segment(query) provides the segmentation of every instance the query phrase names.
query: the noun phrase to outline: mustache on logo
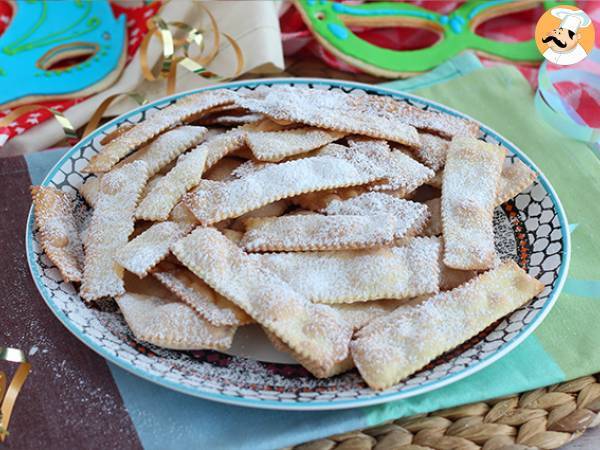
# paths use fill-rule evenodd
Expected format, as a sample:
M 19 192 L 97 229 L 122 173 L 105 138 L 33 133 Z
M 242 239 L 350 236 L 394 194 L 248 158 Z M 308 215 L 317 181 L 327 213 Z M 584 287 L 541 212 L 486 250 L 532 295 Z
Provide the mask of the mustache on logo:
M 554 36 L 551 35 L 547 37 L 542 39 L 543 44 L 544 43 L 547 43 L 551 41 L 553 41 L 557 46 L 561 48 L 565 48 L 567 45 L 566 43 L 561 41 L 557 38 Z

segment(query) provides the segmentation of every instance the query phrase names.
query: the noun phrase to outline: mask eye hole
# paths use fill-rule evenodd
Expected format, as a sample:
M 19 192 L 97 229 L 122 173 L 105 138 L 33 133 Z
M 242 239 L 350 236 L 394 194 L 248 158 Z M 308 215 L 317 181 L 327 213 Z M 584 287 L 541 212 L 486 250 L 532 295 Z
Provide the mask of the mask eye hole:
M 435 30 L 427 28 L 402 26 L 395 26 L 397 27 L 365 28 L 356 29 L 354 32 L 362 39 L 381 48 L 403 51 L 425 49 L 433 46 L 442 38 L 442 34 Z M 393 40 L 388 38 L 390 34 L 394 36 Z
M 98 44 L 86 43 L 71 43 L 64 45 L 58 46 L 48 51 L 37 61 L 36 65 L 41 69 L 47 71 L 58 70 L 62 70 L 82 64 L 92 58 L 98 52 L 99 48 Z
M 539 18 L 544 14 L 545 10 L 542 4 L 527 7 L 527 8 L 511 12 L 494 15 L 482 21 L 475 21 L 472 25 L 474 33 L 482 37 L 497 41 L 506 42 L 521 42 L 530 40 L 534 38 L 536 24 Z M 508 29 L 517 31 L 512 35 L 505 33 Z

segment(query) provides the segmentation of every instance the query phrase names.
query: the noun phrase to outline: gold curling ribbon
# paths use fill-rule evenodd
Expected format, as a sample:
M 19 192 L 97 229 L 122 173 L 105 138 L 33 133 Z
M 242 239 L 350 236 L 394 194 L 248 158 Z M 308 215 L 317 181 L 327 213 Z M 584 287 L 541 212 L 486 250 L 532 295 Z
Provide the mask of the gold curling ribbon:
M 66 137 L 70 139 L 79 140 L 78 134 L 70 120 L 57 110 L 43 105 L 36 104 L 32 105 L 28 105 L 17 108 L 6 116 L 0 119 L 0 128 L 5 127 L 24 114 L 41 109 L 44 109 L 52 113 L 54 117 L 60 124 Z M 143 95 L 136 92 L 131 92 L 127 93 L 122 93 L 114 94 L 106 98 L 99 106 L 87 124 L 82 134 L 82 138 L 86 136 L 91 132 L 96 129 L 100 122 L 104 113 L 113 102 L 118 98 L 122 96 L 130 97 L 140 105 L 146 104 L 148 101 Z
M 161 77 L 167 78 L 171 70 L 172 58 L 175 52 L 175 41 L 167 23 L 159 16 L 155 16 L 148 21 L 148 31 L 141 43 L 140 48 L 140 61 L 142 73 L 145 79 L 149 81 L 154 81 Z M 150 42 L 156 34 L 160 38 L 162 45 L 162 60 L 160 66 L 160 71 L 158 75 L 154 75 L 148 64 L 148 57 L 147 53 Z
M 18 107 L 6 116 L 0 119 L 0 128 L 8 126 L 15 120 L 21 116 L 30 112 L 42 109 L 49 111 L 60 124 L 67 138 L 76 139 L 78 138 L 77 132 L 70 121 L 60 112 L 53 108 L 38 104 L 29 105 Z
M 24 352 L 19 349 L 0 347 L 0 360 L 19 363 L 19 365 L 6 391 L 7 375 L 0 370 L 0 442 L 3 442 L 8 434 L 8 427 L 14 405 L 21 389 L 27 378 L 31 369 L 31 365 L 26 359 Z
M 96 129 L 100 122 L 104 113 L 113 102 L 119 97 L 126 96 L 136 101 L 139 105 L 143 105 L 149 102 L 143 95 L 136 92 L 129 92 L 127 93 L 120 93 L 114 94 L 108 97 L 101 103 L 92 117 L 91 117 L 82 134 L 82 138 L 86 136 Z
M 180 21 L 166 22 L 159 16 L 155 16 L 147 22 L 149 30 L 141 44 L 140 51 L 140 63 L 143 76 L 149 81 L 153 81 L 159 78 L 165 78 L 167 82 L 167 95 L 174 93 L 176 88 L 177 65 L 210 81 L 224 81 L 238 76 L 242 72 L 244 65 L 243 53 L 235 38 L 225 33 L 221 33 L 216 20 L 210 11 L 200 3 L 196 3 L 209 17 L 211 24 L 210 32 L 213 36 L 213 44 L 207 54 L 203 55 L 204 45 L 204 35 L 202 31 Z M 236 55 L 236 68 L 234 74 L 229 77 L 219 76 L 207 70 L 206 66 L 212 62 L 219 52 L 221 34 L 229 41 Z M 163 47 L 159 73 L 155 76 L 148 64 L 148 48 L 151 40 L 154 35 L 159 36 Z M 186 32 L 186 37 L 178 39 L 174 37 L 169 27 L 177 28 Z M 191 45 L 196 45 L 199 49 L 201 55 L 195 58 L 190 56 L 189 52 Z M 174 56 L 178 49 L 182 49 L 183 56 Z

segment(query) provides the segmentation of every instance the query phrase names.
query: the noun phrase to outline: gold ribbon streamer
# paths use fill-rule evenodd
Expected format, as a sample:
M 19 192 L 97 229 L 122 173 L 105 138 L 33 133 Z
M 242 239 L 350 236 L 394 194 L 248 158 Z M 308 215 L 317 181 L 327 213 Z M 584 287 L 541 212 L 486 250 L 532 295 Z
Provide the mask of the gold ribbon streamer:
M 6 391 L 6 385 L 7 377 L 4 372 L 0 371 L 0 442 L 3 442 L 8 434 L 8 427 L 14 405 L 21 389 L 27 378 L 31 368 L 31 364 L 26 359 L 24 352 L 18 349 L 10 348 L 0 347 L 0 360 L 19 363 L 19 365 Z
M 175 50 L 176 43 L 167 23 L 159 16 L 155 16 L 148 21 L 148 31 L 141 43 L 140 48 L 140 61 L 143 77 L 149 81 L 154 81 L 160 78 L 167 78 L 171 70 L 172 61 Z M 156 35 L 160 38 L 162 45 L 162 55 L 159 74 L 155 76 L 149 66 L 147 53 L 149 45 L 152 39 Z
M 143 105 L 149 102 L 143 95 L 136 92 L 129 92 L 127 93 L 120 93 L 114 94 L 108 97 L 101 103 L 92 117 L 91 117 L 82 134 L 82 138 L 86 136 L 90 133 L 96 129 L 100 122 L 104 113 L 113 102 L 119 97 L 126 96 L 136 101 L 139 105 Z
M 30 112 L 42 109 L 49 111 L 61 126 L 67 138 L 77 139 L 78 137 L 77 133 L 71 122 L 60 112 L 53 108 L 38 104 L 29 105 L 18 107 L 6 116 L 0 119 L 0 127 L 6 127 L 21 116 Z
M 78 134 L 70 120 L 57 110 L 43 105 L 36 104 L 32 105 L 28 105 L 17 108 L 0 120 L 0 128 L 5 127 L 9 125 L 24 114 L 41 109 L 49 111 L 60 124 L 67 138 L 78 140 L 79 138 Z M 106 98 L 99 106 L 87 124 L 83 132 L 81 137 L 85 137 L 91 132 L 96 129 L 100 122 L 104 113 L 113 102 L 118 98 L 124 96 L 131 98 L 140 105 L 146 104 L 148 101 L 144 96 L 136 92 L 131 92 L 127 93 L 120 93 L 114 94 Z
M 142 73 L 146 80 L 153 81 L 162 78 L 166 79 L 166 87 L 167 95 L 174 93 L 176 88 L 177 65 L 197 75 L 212 81 L 224 81 L 238 76 L 243 71 L 244 63 L 243 52 L 235 39 L 228 34 L 220 32 L 216 19 L 204 5 L 196 3 L 209 18 L 211 25 L 210 32 L 213 36 L 213 42 L 210 50 L 203 56 L 205 38 L 202 31 L 180 21 L 166 22 L 159 16 L 154 16 L 148 23 L 149 31 L 142 42 L 140 49 L 140 61 Z M 212 62 L 219 52 L 221 35 L 227 39 L 235 52 L 236 60 L 236 68 L 233 75 L 228 77 L 217 75 L 207 70 L 206 66 Z M 159 35 L 163 47 L 159 73 L 155 76 L 148 63 L 148 50 L 151 39 L 154 35 Z M 173 36 L 170 27 L 176 28 L 186 32 L 186 37 L 177 39 Z M 194 58 L 189 55 L 191 45 L 196 45 L 199 49 L 200 55 Z M 184 56 L 174 56 L 180 48 Z

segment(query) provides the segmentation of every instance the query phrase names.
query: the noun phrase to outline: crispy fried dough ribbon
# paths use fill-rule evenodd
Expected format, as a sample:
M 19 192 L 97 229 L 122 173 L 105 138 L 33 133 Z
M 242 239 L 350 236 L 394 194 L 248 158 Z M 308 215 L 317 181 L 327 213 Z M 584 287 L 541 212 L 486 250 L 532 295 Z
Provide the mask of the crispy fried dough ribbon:
M 27 361 L 24 352 L 20 350 L 12 348 L 0 347 L 0 360 L 18 363 L 20 363 L 6 391 L 7 377 L 4 372 L 0 371 L 0 442 L 3 442 L 8 434 L 7 430 L 14 405 L 20 391 L 29 374 L 31 366 Z

